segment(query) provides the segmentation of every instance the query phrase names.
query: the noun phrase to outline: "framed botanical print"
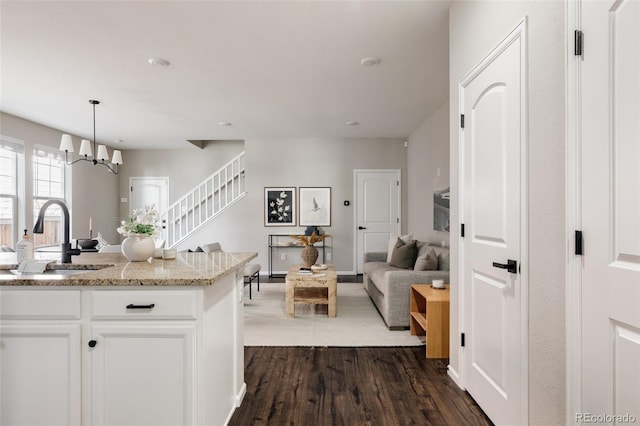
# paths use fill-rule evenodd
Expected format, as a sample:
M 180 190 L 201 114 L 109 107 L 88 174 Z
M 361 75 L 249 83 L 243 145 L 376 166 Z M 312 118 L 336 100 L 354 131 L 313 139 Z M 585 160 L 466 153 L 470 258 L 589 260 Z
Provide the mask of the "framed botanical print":
M 331 187 L 299 187 L 299 226 L 331 226 Z
M 295 212 L 296 202 L 296 187 L 265 187 L 264 190 L 265 201 L 264 226 L 296 226 L 296 216 Z

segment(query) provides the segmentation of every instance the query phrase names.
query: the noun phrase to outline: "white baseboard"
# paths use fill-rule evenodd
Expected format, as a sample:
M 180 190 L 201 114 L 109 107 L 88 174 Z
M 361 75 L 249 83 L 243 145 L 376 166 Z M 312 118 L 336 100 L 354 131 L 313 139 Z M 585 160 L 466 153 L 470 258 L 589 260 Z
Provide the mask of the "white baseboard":
M 243 383 L 240 389 L 235 398 L 236 407 L 240 407 L 246 393 L 246 389 L 247 389 L 246 383 Z
M 465 389 L 462 385 L 462 383 L 459 375 L 457 371 L 449 365 L 448 365 L 447 369 L 448 371 L 447 372 L 451 379 L 463 390 L 465 390 Z

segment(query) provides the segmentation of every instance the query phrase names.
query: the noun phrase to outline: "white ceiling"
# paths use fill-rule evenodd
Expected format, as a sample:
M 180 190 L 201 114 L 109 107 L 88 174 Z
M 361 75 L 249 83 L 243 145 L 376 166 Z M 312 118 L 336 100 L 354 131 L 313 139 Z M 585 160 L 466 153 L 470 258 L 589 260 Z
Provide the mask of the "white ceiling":
M 200 140 L 308 137 L 406 137 L 448 98 L 448 1 L 3 1 L 0 5 L 0 110 L 14 115 L 84 137 L 92 138 L 92 114 L 89 99 L 102 101 L 96 108 L 96 134 L 98 141 L 120 148 L 182 148 L 188 139 Z M 152 67 L 147 61 L 150 57 L 162 57 L 172 64 L 166 68 Z M 371 67 L 361 66 L 360 59 L 371 56 L 380 57 L 381 64 Z M 345 126 L 346 121 L 358 121 L 360 126 Z M 232 122 L 231 126 L 221 127 L 218 122 Z

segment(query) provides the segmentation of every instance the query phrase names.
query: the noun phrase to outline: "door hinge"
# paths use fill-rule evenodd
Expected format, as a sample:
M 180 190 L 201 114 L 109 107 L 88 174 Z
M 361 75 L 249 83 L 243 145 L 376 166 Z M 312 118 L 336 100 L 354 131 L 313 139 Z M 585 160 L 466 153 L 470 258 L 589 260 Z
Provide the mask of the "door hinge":
M 399 218 L 397 218 L 397 223 L 399 223 Z
M 130 187 L 130 192 L 133 192 L 133 186 Z
M 460 127 L 464 129 L 465 125 L 464 114 L 460 114 Z
M 460 227 L 460 233 L 461 237 L 464 237 L 465 235 L 465 226 L 466 225 L 462 224 L 460 225 L 461 229 Z
M 399 188 L 399 180 L 397 180 L 397 185 Z
M 583 255 L 583 238 L 582 231 L 580 230 L 576 230 L 575 233 L 575 255 Z
M 583 56 L 584 41 L 583 38 L 583 32 L 579 30 L 575 30 L 574 33 L 574 55 L 577 56 Z
M 460 343 L 461 347 L 465 347 L 465 333 L 461 333 L 461 338 Z

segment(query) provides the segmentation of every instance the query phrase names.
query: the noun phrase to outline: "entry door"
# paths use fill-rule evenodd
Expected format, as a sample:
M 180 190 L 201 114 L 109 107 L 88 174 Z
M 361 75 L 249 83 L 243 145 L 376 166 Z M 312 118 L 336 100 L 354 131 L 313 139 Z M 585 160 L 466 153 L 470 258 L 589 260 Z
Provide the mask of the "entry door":
M 141 209 L 148 205 L 154 204 L 160 213 L 168 207 L 168 195 L 169 177 L 130 177 L 130 213 L 135 209 Z
M 359 275 L 363 272 L 363 256 L 365 252 L 386 252 L 388 248 L 388 242 L 391 234 L 399 234 L 401 229 L 400 217 L 401 211 L 400 170 L 355 170 L 356 194 L 356 270 Z
M 495 424 L 526 424 L 526 365 L 523 361 L 527 351 L 526 312 L 522 297 L 526 294 L 526 281 L 521 273 L 520 263 L 525 261 L 526 226 L 523 214 L 526 208 L 525 165 L 523 155 L 526 151 L 526 83 L 525 78 L 526 56 L 526 21 L 522 21 L 461 83 L 461 106 L 464 122 L 460 137 L 462 197 L 461 221 L 465 227 L 461 245 L 462 284 L 465 343 L 463 350 L 463 374 L 465 387 Z
M 582 207 L 581 211 L 584 246 L 582 277 L 582 343 L 581 412 L 640 417 L 640 91 L 640 1 L 582 1 L 582 29 L 585 35 L 584 55 L 579 64 L 582 77 L 581 90 L 582 179 L 581 186 Z M 615 420 L 613 416 L 607 422 Z

